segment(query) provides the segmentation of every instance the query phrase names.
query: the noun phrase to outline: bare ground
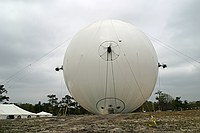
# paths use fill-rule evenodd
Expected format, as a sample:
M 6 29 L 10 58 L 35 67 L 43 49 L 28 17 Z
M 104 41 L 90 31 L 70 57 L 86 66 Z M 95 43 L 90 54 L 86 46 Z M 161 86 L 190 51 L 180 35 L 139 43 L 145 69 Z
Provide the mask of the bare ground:
M 187 132 L 196 133 L 200 133 L 200 110 L 187 110 L 189 111 L 165 112 L 141 113 L 118 114 L 102 115 L 72 115 L 64 117 L 39 118 L 22 119 L 8 120 L 0 120 L 0 133 L 33 132 L 47 133 L 51 132 L 56 133 L 60 133 L 64 132 L 69 133 L 79 132 L 84 133 L 97 133 L 102 132 L 119 133 L 123 132 L 140 133 L 183 133 Z M 152 120 L 151 115 L 155 116 Z

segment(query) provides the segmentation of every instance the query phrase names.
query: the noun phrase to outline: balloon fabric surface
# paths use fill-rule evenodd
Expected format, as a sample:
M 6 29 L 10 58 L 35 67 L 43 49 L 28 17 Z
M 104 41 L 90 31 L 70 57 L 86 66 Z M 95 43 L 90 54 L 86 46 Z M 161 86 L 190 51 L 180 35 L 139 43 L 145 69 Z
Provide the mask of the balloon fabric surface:
M 117 20 L 104 20 L 93 23 L 76 34 L 71 41 L 68 47 L 64 58 L 63 69 L 64 78 L 68 89 L 73 98 L 84 108 L 90 112 L 96 114 L 125 113 L 133 111 L 142 105 L 151 95 L 157 81 L 158 67 L 157 55 L 150 41 L 143 32 L 133 25 Z

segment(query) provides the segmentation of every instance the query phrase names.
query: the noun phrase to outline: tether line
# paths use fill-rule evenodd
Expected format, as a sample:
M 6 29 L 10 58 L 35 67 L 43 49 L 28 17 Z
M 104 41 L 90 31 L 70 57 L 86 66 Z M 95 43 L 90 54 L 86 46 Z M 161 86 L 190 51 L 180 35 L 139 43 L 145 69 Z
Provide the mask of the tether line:
M 107 91 L 107 84 L 108 80 L 107 82 L 108 78 L 108 54 L 107 52 L 107 57 L 106 70 L 106 81 L 105 94 L 105 98 L 104 107 L 106 107 L 106 103 Z
M 112 73 L 113 83 L 114 93 L 115 103 L 116 109 L 117 107 L 116 95 L 115 84 L 114 73 L 113 66 L 113 62 L 111 62 Z M 111 55 L 111 60 L 112 58 L 112 53 Z

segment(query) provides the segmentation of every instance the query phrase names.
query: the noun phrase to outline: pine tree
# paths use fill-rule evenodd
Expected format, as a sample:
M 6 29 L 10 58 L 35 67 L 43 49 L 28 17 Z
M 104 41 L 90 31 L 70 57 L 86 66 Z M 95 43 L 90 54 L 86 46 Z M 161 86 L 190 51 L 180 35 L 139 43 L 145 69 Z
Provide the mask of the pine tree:
M 2 101 L 7 100 L 8 101 L 9 99 L 10 98 L 5 95 L 2 95 L 8 92 L 7 91 L 4 87 L 4 85 L 0 85 L 0 102 L 4 102 Z

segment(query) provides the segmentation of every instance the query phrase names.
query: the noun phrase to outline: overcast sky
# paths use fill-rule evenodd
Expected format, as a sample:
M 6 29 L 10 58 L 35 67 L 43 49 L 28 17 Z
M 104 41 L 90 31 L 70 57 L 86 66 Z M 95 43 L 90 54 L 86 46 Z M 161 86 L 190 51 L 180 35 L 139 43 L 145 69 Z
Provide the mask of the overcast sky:
M 60 98 L 69 93 L 66 88 L 63 78 L 62 72 L 56 72 L 54 68 L 62 65 L 64 54 L 71 38 L 80 30 L 86 26 L 98 20 L 111 19 L 118 19 L 136 25 L 149 36 L 155 48 L 158 55 L 159 62 L 168 64 L 167 69 L 160 69 L 158 81 L 150 100 L 154 99 L 154 93 L 159 90 L 169 94 L 173 97 L 180 96 L 182 100 L 194 101 L 195 100 L 200 100 L 200 62 L 200 34 L 200 0 L 114 0 L 41 0 L 0 0 L 0 83 L 4 84 L 10 98 L 10 102 L 31 103 L 38 103 L 38 101 L 47 102 L 47 94 L 55 94 Z M 168 45 L 179 52 L 175 51 L 167 47 L 163 47 Z M 161 41 L 162 43 L 157 42 L 155 38 Z M 5 80 L 10 77 L 6 82 Z M 55 49 L 58 45 L 59 47 Z

